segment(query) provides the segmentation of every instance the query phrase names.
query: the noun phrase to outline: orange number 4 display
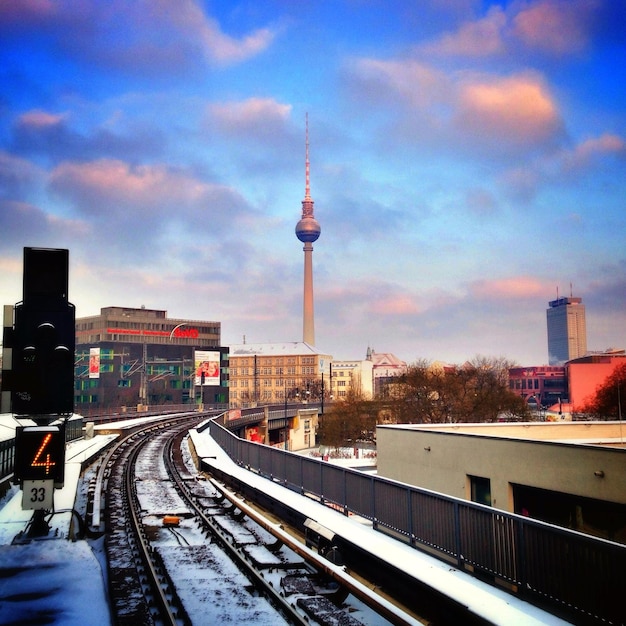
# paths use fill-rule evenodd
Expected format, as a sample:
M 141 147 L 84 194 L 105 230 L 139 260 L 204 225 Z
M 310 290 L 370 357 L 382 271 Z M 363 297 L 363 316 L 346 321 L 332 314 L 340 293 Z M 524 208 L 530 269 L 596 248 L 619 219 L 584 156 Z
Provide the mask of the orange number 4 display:
M 65 451 L 65 443 L 64 428 L 60 426 L 33 426 L 17 428 L 16 437 L 15 468 L 14 473 L 16 482 L 21 483 L 25 480 L 53 480 L 56 487 L 62 486 L 64 479 Z

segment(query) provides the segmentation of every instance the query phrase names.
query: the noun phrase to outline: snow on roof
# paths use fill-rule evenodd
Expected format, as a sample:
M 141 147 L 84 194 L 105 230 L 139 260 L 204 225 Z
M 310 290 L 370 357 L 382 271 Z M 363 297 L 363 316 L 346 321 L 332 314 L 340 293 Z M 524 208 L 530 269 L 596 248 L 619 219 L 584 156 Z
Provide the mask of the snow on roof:
M 230 357 L 237 356 L 260 356 L 309 355 L 327 355 L 306 342 L 278 342 L 276 343 L 237 344 L 229 346 L 229 353 Z

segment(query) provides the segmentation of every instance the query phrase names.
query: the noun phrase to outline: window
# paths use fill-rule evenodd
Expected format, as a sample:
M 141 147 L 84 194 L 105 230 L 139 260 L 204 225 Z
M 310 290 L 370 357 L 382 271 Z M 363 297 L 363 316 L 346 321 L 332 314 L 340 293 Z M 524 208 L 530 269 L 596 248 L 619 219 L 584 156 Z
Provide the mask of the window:
M 482 477 L 469 476 L 471 489 L 471 501 L 490 506 L 491 506 L 491 500 L 490 479 Z

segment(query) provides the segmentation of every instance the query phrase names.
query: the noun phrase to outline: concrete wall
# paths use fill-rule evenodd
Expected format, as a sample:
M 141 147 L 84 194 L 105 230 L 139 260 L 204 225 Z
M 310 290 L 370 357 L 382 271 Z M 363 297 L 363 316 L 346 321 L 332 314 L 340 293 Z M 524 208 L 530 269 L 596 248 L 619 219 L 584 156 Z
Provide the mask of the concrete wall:
M 297 451 L 315 447 L 315 442 L 318 425 L 318 409 L 300 409 L 291 421 L 292 426 L 289 431 L 289 444 L 288 449 L 292 451 Z
M 512 425 L 510 433 L 506 433 L 507 424 L 488 425 L 483 429 L 464 425 L 447 427 L 413 426 L 378 426 L 377 433 L 378 475 L 465 499 L 471 499 L 469 475 L 491 479 L 492 506 L 513 512 L 512 483 L 619 503 L 626 504 L 626 449 L 577 443 L 599 435 L 589 423 L 577 429 L 573 424 L 542 424 L 538 430 L 531 426 Z M 608 436 L 620 432 L 620 424 L 597 428 Z M 511 438 L 526 432 L 528 436 L 532 428 L 542 440 Z M 558 438 L 562 441 L 550 441 Z

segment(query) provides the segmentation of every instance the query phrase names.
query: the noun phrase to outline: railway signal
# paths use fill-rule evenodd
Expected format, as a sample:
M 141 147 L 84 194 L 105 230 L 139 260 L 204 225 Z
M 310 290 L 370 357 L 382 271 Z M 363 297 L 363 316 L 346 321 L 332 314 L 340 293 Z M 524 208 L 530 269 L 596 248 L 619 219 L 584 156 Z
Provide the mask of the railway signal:
M 11 410 L 18 417 L 34 421 L 37 426 L 20 426 L 16 431 L 14 481 L 23 491 L 22 508 L 34 511 L 29 533 L 33 536 L 45 536 L 50 530 L 44 514 L 54 508 L 54 489 L 63 487 L 65 464 L 65 425 L 51 425 L 60 418 L 73 414 L 74 398 L 75 309 L 68 299 L 69 250 L 63 249 L 24 248 L 23 299 L 14 306 L 14 327 L 9 336 L 11 340 L 11 360 L 10 385 Z
M 56 249 L 24 248 L 23 301 L 15 305 L 15 326 L 13 336 L 13 364 L 11 398 L 13 414 L 30 417 L 40 424 L 50 423 L 60 415 L 69 415 L 73 412 L 74 392 L 75 306 L 67 301 L 69 251 Z

